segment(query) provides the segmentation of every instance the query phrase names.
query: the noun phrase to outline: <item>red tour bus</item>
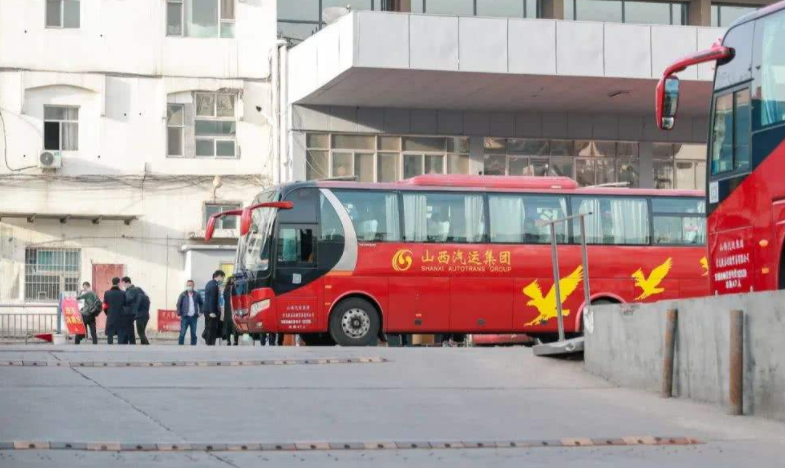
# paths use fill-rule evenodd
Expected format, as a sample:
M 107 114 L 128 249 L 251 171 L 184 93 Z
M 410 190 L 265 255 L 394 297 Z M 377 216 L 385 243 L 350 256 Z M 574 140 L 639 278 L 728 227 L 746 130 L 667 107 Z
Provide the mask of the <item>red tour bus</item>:
M 707 62 L 716 62 L 711 111 L 707 165 L 708 247 L 711 293 L 719 294 L 785 289 L 785 177 L 785 41 L 785 2 L 779 2 L 743 17 L 731 26 L 722 40 L 709 49 L 684 58 L 667 68 L 657 87 L 657 123 L 664 131 L 673 128 L 678 105 L 679 81 L 675 74 L 689 66 Z
M 342 181 L 316 181 L 287 184 L 264 190 L 242 214 L 232 304 L 236 324 L 241 332 L 297 333 L 309 344 L 371 345 L 382 331 L 390 333 L 459 333 L 480 334 L 523 333 L 548 339 L 557 333 L 549 228 L 536 222 L 590 211 L 586 226 L 593 302 L 649 301 L 706 295 L 704 198 L 701 192 L 599 188 L 580 189 L 571 178 L 424 175 L 393 184 L 366 184 Z M 583 304 L 581 255 L 577 227 L 563 223 L 557 229 L 560 254 L 560 283 L 567 333 L 580 333 Z M 209 223 L 206 238 L 211 238 L 213 222 Z

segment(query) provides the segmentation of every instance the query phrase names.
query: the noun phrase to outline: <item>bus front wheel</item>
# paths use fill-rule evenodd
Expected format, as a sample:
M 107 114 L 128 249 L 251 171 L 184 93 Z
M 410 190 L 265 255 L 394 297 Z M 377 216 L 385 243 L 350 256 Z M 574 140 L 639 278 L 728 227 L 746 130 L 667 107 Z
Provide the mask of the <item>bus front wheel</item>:
M 378 311 L 370 302 L 360 298 L 350 298 L 338 304 L 330 317 L 329 332 L 335 342 L 342 346 L 366 346 L 375 345 L 380 327 L 380 321 Z

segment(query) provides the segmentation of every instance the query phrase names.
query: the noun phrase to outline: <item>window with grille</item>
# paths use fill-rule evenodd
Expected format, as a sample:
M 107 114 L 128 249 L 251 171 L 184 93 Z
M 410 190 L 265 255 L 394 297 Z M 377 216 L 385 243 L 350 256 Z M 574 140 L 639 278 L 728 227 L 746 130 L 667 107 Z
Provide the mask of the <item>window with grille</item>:
M 80 249 L 34 248 L 27 248 L 25 252 L 25 299 L 29 301 L 37 301 L 46 302 L 58 300 L 61 293 L 74 293 L 78 292 L 80 269 Z

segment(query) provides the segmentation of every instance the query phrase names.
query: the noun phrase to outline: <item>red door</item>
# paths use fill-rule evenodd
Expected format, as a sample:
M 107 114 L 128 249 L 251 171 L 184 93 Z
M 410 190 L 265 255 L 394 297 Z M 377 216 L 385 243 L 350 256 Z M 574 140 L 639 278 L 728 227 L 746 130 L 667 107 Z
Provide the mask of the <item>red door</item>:
M 111 278 L 124 276 L 124 265 L 120 264 L 92 264 L 92 282 L 93 290 L 98 296 L 100 300 L 103 300 L 104 292 L 111 288 Z M 97 330 L 104 330 L 106 323 L 106 314 L 101 313 L 97 319 Z
M 391 276 L 389 282 L 389 312 L 386 327 L 388 331 L 427 332 L 444 332 L 449 329 L 450 305 L 450 288 L 449 277 L 411 277 Z

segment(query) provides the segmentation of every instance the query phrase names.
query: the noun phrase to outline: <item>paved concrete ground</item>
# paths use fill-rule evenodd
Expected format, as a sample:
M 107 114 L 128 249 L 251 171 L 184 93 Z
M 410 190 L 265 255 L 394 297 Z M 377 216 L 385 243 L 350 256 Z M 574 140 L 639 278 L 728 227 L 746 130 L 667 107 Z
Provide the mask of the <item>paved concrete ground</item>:
M 32 346 L 28 347 L 0 347 L 0 361 L 114 362 L 295 360 L 292 364 L 233 367 L 0 367 L 0 442 L 27 440 L 61 442 L 113 442 L 138 444 L 339 442 L 557 440 L 567 438 L 622 438 L 632 436 L 679 436 L 701 439 L 706 444 L 682 446 L 560 447 L 487 449 L 279 452 L 221 452 L 151 453 L 35 450 L 0 450 L 0 467 L 102 467 L 173 466 L 206 467 L 297 466 L 308 467 L 337 466 L 551 466 L 574 463 L 582 466 L 691 467 L 785 466 L 785 424 L 754 418 L 726 416 L 719 408 L 678 400 L 661 400 L 655 395 L 617 388 L 583 372 L 581 362 L 533 358 L 529 349 L 317 348 L 215 348 L 70 346 L 61 348 Z M 382 356 L 389 362 L 341 364 L 299 364 L 304 359 Z

